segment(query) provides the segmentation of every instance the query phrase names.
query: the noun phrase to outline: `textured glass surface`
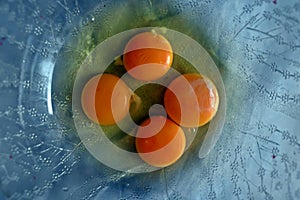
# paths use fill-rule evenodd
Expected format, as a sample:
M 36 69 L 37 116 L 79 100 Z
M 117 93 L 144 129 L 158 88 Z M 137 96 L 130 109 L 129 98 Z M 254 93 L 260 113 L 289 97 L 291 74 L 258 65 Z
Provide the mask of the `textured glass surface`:
M 219 0 L 119 1 L 99 0 L 95 1 L 73 0 L 42 1 L 36 0 L 0 0 L 0 199 L 267 199 L 300 199 L 300 74 L 300 0 Z M 71 109 L 71 91 L 74 78 L 74 71 L 69 64 L 80 63 L 92 49 L 94 44 L 129 27 L 138 28 L 131 21 L 141 24 L 163 25 L 182 32 L 197 40 L 209 53 L 219 68 L 225 87 L 227 98 L 227 114 L 222 134 L 216 145 L 207 157 L 199 159 L 198 154 L 201 144 L 201 138 L 193 143 L 192 147 L 176 164 L 158 171 L 142 174 L 132 174 L 113 170 L 100 163 L 86 150 L 74 128 Z M 130 12 L 135 18 L 124 24 Z M 92 30 L 96 30 L 100 33 L 95 34 Z

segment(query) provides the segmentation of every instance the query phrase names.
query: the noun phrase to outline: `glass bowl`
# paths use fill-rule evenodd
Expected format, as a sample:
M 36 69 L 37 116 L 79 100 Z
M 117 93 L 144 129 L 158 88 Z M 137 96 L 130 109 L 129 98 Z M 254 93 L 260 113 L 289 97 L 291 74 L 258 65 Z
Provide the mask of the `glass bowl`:
M 145 1 L 111 1 L 105 0 L 93 1 L 70 0 L 47 2 L 33 0 L 27 1 L 12 0 L 0 2 L 0 142 L 0 199 L 176 199 L 300 199 L 299 139 L 300 103 L 300 61 L 298 56 L 300 47 L 300 3 L 296 0 L 286 2 L 278 0 L 232 1 L 191 0 L 187 1 L 174 0 L 164 1 L 149 0 Z M 132 28 L 151 27 L 165 27 L 184 34 L 196 41 L 205 51 L 216 66 L 223 83 L 227 99 L 225 123 L 218 135 L 208 134 L 207 130 L 216 126 L 208 125 L 202 128 L 202 134 L 197 134 L 190 147 L 178 162 L 171 166 L 147 173 L 135 173 L 115 170 L 98 161 L 86 147 L 79 136 L 74 123 L 74 114 L 72 108 L 72 93 L 78 69 L 91 52 L 104 40 Z

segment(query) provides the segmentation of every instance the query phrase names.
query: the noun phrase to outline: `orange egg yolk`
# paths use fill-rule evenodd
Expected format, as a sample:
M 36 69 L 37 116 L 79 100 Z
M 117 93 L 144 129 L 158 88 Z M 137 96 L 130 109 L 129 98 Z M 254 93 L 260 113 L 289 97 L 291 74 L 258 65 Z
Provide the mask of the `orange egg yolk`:
M 181 127 L 169 119 L 162 116 L 154 116 L 144 121 L 139 128 L 136 135 L 136 148 L 139 155 L 145 162 L 153 166 L 160 167 L 165 167 L 170 165 L 176 162 L 182 155 L 184 151 L 186 143 L 185 135 Z M 159 130 L 156 129 L 160 126 Z
M 148 81 L 155 80 L 163 76 L 169 69 L 173 61 L 173 55 L 172 48 L 170 44 L 166 38 L 161 35 L 155 33 L 149 32 L 145 32 L 138 34 L 131 39 L 130 39 L 125 48 L 123 58 L 123 62 L 126 69 L 131 76 L 139 80 Z
M 165 93 L 164 100 L 164 104 L 168 115 L 172 119 L 177 123 L 182 126 L 187 127 L 198 127 L 203 125 L 209 122 L 213 118 L 217 111 L 219 103 L 219 98 L 217 90 L 215 86 L 211 80 L 204 76 L 197 74 L 191 73 L 193 74 L 188 74 L 182 75 L 175 79 L 171 83 L 168 87 Z
M 118 77 L 114 75 L 108 74 L 101 74 L 93 77 L 87 82 L 83 89 L 81 97 L 81 103 L 83 110 L 87 117 L 93 121 L 102 125 L 112 125 L 119 121 L 121 121 L 129 112 L 131 92 L 125 83 Z

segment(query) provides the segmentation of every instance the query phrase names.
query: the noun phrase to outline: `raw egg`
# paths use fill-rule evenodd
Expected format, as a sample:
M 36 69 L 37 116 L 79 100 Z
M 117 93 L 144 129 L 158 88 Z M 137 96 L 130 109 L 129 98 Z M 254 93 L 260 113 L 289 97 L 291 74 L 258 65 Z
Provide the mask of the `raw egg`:
M 102 125 L 112 125 L 119 121 L 121 121 L 129 112 L 131 94 L 130 90 L 123 80 L 118 77 L 114 75 L 108 74 L 100 74 L 91 78 L 85 85 L 82 92 L 81 98 L 81 102 L 83 110 L 87 117 L 93 121 Z
M 185 135 L 181 127 L 169 119 L 163 116 L 153 116 L 144 121 L 139 128 L 136 135 L 136 148 L 139 155 L 145 162 L 153 166 L 158 167 L 165 167 L 170 165 L 176 162 L 182 155 L 184 151 L 186 144 L 186 140 Z
M 172 64 L 173 60 L 173 55 L 172 48 L 169 42 L 166 38 L 159 34 L 152 32 L 143 32 L 132 37 L 127 44 L 124 51 L 123 60 L 124 66 L 130 75 L 135 78 L 139 80 L 148 81 L 155 80 L 161 77 L 168 71 Z
M 170 118 L 180 125 L 186 127 L 198 127 L 206 124 L 213 118 L 217 111 L 219 103 L 219 98 L 218 93 L 216 87 L 212 81 L 208 78 L 202 75 L 194 73 L 189 74 L 181 75 L 171 82 L 166 91 L 164 97 L 164 103 L 166 111 Z

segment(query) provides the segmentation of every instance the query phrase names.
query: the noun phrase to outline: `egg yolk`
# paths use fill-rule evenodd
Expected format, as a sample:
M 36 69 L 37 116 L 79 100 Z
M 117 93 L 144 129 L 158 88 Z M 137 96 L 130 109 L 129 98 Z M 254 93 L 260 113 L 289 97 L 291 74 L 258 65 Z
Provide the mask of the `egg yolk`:
M 82 92 L 81 101 L 82 106 L 83 110 L 87 117 L 93 121 L 102 125 L 112 125 L 119 121 L 121 121 L 129 112 L 131 93 L 130 89 L 127 86 L 120 78 L 114 75 L 108 74 L 100 74 L 91 78 L 85 85 Z
M 154 116 L 144 121 L 139 128 L 136 135 L 136 148 L 139 155 L 145 162 L 153 166 L 158 167 L 165 167 L 170 165 L 176 162 L 182 155 L 184 151 L 186 143 L 186 139 L 183 131 L 179 125 L 168 119 L 163 116 Z M 156 129 L 160 126 L 159 130 Z
M 166 38 L 161 35 L 151 32 L 145 32 L 138 34 L 131 39 L 130 39 L 125 48 L 123 58 L 123 62 L 126 69 L 131 76 L 139 80 L 148 81 L 155 80 L 163 76 L 169 69 L 173 61 L 173 55 L 172 48 L 170 44 Z
M 219 103 L 219 98 L 217 90 L 215 86 L 211 80 L 204 76 L 197 74 L 192 73 L 180 76 L 171 82 L 166 91 L 164 97 L 164 103 L 166 111 L 170 118 L 180 125 L 186 127 L 198 127 L 203 125 L 209 122 L 213 118 L 217 111 Z

